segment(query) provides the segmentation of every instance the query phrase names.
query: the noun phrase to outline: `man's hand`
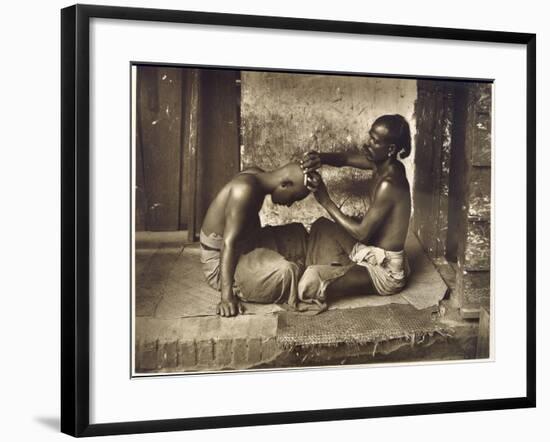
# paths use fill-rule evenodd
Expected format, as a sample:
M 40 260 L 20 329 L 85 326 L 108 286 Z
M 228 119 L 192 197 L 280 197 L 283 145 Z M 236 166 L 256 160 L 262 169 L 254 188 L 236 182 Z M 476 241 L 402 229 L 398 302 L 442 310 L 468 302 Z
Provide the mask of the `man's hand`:
M 330 201 L 330 197 L 328 191 L 324 182 L 321 176 L 318 172 L 312 172 L 307 174 L 307 182 L 306 186 L 314 195 L 317 201 L 322 205 Z
M 229 317 L 244 313 L 244 308 L 237 297 L 234 294 L 229 296 L 223 296 L 220 302 L 216 308 L 216 313 L 223 317 Z
M 313 172 L 320 168 L 322 164 L 321 163 L 321 159 L 319 153 L 315 151 L 310 151 L 305 153 L 302 160 L 300 162 L 300 166 L 304 172 L 304 173 L 308 173 Z

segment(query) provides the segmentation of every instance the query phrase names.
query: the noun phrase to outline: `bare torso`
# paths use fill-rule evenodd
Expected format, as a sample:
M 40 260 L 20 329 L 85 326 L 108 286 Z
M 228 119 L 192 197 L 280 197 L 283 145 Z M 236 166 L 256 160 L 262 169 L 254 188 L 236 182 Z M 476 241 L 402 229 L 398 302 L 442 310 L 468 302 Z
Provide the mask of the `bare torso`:
M 237 184 L 249 186 L 254 190 L 253 195 L 254 201 L 249 206 L 249 213 L 246 214 L 246 226 L 243 226 L 243 231 L 252 234 L 258 231 L 260 225 L 259 212 L 262 206 L 265 196 L 261 191 L 257 181 L 256 174 L 263 171 L 258 168 L 254 167 L 242 171 L 230 180 L 218 193 L 210 205 L 205 215 L 201 229 L 207 235 L 214 233 L 223 236 L 225 225 L 225 216 L 226 206 L 230 201 L 231 188 Z
M 392 207 L 389 213 L 373 235 L 369 240 L 367 245 L 373 245 L 391 251 L 399 251 L 404 249 L 407 234 L 408 230 L 411 211 L 411 204 L 410 187 L 405 173 L 405 169 L 402 163 L 398 162 L 390 166 L 386 172 L 380 175 L 375 175 L 375 184 L 372 191 L 371 198 L 371 206 L 376 203 L 374 197 L 377 193 L 380 184 L 384 181 L 390 183 L 391 197 L 393 201 Z

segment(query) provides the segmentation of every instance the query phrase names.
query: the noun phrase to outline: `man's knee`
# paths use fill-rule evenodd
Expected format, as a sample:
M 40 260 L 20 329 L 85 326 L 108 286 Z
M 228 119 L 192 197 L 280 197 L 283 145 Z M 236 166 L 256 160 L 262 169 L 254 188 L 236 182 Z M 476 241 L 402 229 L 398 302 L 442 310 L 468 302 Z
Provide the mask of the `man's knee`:
M 311 226 L 311 230 L 308 235 L 315 237 L 315 236 L 319 237 L 319 236 L 323 237 L 328 236 L 333 237 L 337 232 L 338 225 L 335 222 L 323 217 L 324 218 L 318 218 Z
M 334 222 L 324 217 L 320 217 L 322 218 L 318 218 L 312 225 L 311 228 L 310 235 L 321 232 L 322 233 L 327 232 L 331 232 L 335 227 L 336 226 Z
M 294 222 L 287 225 L 291 226 L 291 229 L 301 235 L 306 235 L 307 237 L 308 233 L 307 230 L 303 224 L 299 222 Z
M 280 275 L 286 278 L 297 278 L 299 275 L 299 267 L 296 263 L 286 260 L 281 260 L 277 265 L 276 272 Z
M 257 249 L 240 259 L 237 265 L 235 273 L 235 281 L 240 283 L 246 280 L 249 285 L 255 281 L 259 283 L 262 281 L 273 280 L 284 278 L 299 277 L 300 272 L 300 268 L 295 262 L 289 261 L 278 253 L 271 250 L 263 249 Z
M 282 239 L 295 241 L 303 239 L 307 239 L 308 234 L 307 230 L 303 224 L 298 222 L 291 223 L 277 226 L 267 226 L 262 228 L 263 231 L 270 232 L 267 234 L 274 235 L 278 240 L 282 240 Z

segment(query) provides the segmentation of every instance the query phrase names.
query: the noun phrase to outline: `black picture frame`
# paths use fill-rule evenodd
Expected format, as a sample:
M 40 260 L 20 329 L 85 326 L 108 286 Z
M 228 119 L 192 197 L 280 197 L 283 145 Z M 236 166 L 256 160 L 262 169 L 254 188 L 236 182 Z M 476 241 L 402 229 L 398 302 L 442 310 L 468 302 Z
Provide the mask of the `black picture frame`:
M 352 22 L 167 10 L 86 5 L 75 5 L 61 10 L 61 172 L 61 381 L 61 431 L 74 437 L 263 425 L 415 415 L 536 407 L 536 402 L 536 188 L 536 34 Z M 89 370 L 90 352 L 90 235 L 89 104 L 90 22 L 91 18 L 150 21 L 276 29 L 402 37 L 459 40 L 469 42 L 485 42 L 508 43 L 526 46 L 527 56 L 526 70 L 527 76 L 526 104 L 527 108 L 527 238 L 527 266 L 526 291 L 527 295 L 526 396 L 498 399 L 400 405 L 238 415 L 209 416 L 194 418 L 90 424 L 89 398 L 90 376 Z

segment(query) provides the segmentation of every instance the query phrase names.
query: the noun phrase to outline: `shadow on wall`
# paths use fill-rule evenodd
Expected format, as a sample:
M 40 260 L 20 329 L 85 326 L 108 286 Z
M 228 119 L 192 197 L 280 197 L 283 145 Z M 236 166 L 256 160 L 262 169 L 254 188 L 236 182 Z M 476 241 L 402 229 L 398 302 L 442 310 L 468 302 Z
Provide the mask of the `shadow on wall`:
M 416 133 L 415 123 L 413 119 L 417 90 L 417 80 L 386 79 L 367 77 L 251 72 L 242 71 L 241 76 L 241 167 L 257 166 L 271 171 L 310 150 L 315 150 L 327 152 L 357 150 L 366 139 L 372 122 L 380 115 L 388 113 L 400 113 L 410 122 L 413 141 Z M 365 196 L 369 191 L 369 183 L 372 173 L 368 171 L 324 167 L 322 173 L 332 197 L 347 215 L 361 217 L 369 206 Z M 267 198 L 261 213 L 262 223 L 274 225 L 297 221 L 308 226 L 320 216 L 326 216 L 326 212 L 310 196 L 290 208 L 275 206 Z M 411 185 L 414 174 L 414 145 L 412 153 L 404 162 Z

